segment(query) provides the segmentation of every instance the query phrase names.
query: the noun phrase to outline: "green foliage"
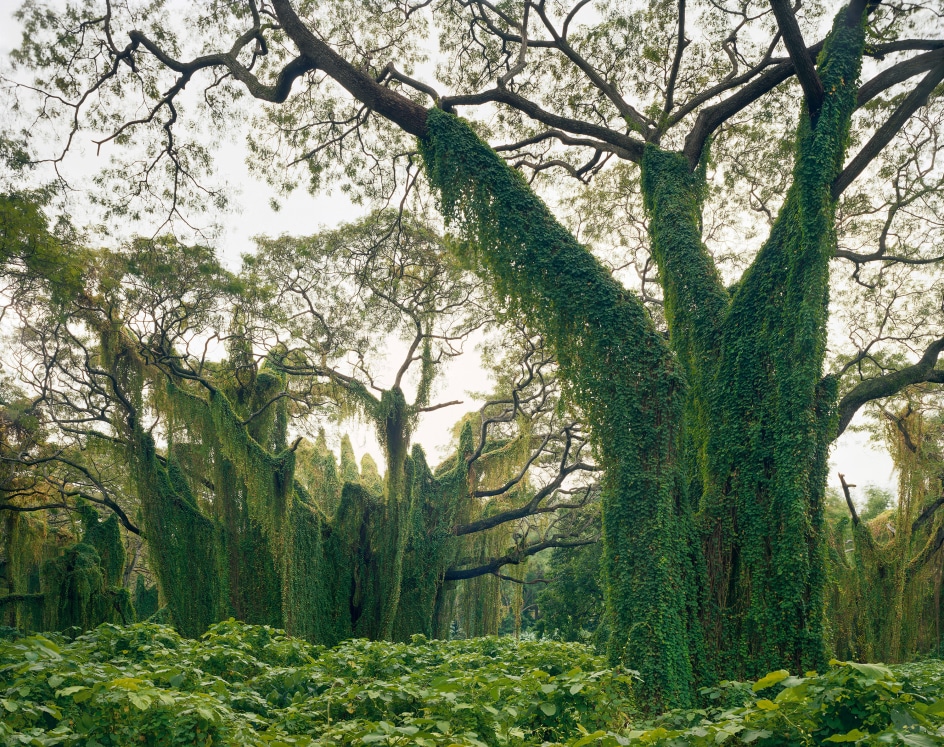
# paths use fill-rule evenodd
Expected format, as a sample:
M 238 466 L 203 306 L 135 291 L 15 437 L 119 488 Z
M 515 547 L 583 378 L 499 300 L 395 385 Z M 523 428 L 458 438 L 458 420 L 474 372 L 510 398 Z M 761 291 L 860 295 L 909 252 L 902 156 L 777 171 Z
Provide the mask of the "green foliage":
M 886 492 L 866 487 L 867 505 L 856 522 L 844 505 L 842 518 L 833 518 L 830 528 L 830 569 L 829 620 L 833 629 L 833 644 L 837 655 L 898 662 L 941 651 L 941 570 L 944 559 L 940 549 L 944 531 L 944 516 L 940 511 L 944 428 L 938 413 L 930 416 L 910 403 L 896 416 L 887 409 L 883 421 L 886 441 L 899 474 L 898 496 L 893 508 L 888 508 L 892 497 Z
M 30 294 L 36 293 L 38 286 L 45 285 L 53 301 L 59 303 L 73 298 L 82 288 L 82 275 L 87 257 L 61 240 L 50 228 L 44 208 L 50 196 L 43 190 L 2 193 L 0 198 L 0 273 L 15 281 L 15 289 L 28 301 Z
M 553 580 L 536 596 L 541 619 L 535 625 L 535 630 L 545 636 L 571 641 L 592 641 L 595 645 L 606 646 L 606 628 L 602 613 L 604 606 L 603 591 L 602 547 L 599 542 L 580 548 L 554 549 L 545 574 Z
M 702 709 L 669 712 L 653 722 L 628 732 L 631 744 L 705 746 L 720 744 L 771 747 L 779 745 L 829 745 L 837 743 L 910 745 L 924 747 L 944 744 L 944 700 L 941 696 L 944 683 L 944 663 L 937 661 L 892 667 L 833 660 L 823 674 L 809 672 L 802 676 L 791 676 L 784 670 L 773 672 L 753 684 L 727 681 L 699 691 L 709 704 Z
M 143 576 L 138 575 L 136 579 L 134 590 L 132 596 L 132 600 L 137 620 L 142 621 L 147 620 L 158 611 L 159 605 L 159 594 L 157 586 L 147 586 Z
M 834 661 L 823 674 L 774 671 L 754 684 L 726 681 L 701 690 L 703 708 L 670 711 L 650 721 L 641 721 L 635 707 L 633 673 L 604 668 L 602 659 L 580 644 L 498 638 L 437 642 L 416 634 L 409 644 L 349 640 L 333 648 L 312 645 L 266 626 L 252 626 L 230 620 L 212 626 L 200 640 L 182 638 L 170 627 L 146 623 L 124 626 L 106 624 L 69 642 L 58 636 L 5 636 L 0 643 L 0 736 L 6 744 L 67 745 L 315 745 L 416 745 L 420 747 L 519 747 L 549 745 L 615 747 L 619 745 L 827 745 L 839 742 L 925 746 L 944 744 L 944 665 L 939 661 L 890 667 Z
M 867 485 L 865 489 L 865 494 L 866 500 L 865 507 L 860 511 L 859 516 L 862 521 L 868 522 L 874 519 L 884 512 L 892 507 L 895 498 L 891 492 L 874 485 Z
M 511 747 L 572 740 L 588 730 L 620 728 L 633 705 L 631 675 L 602 668 L 602 660 L 580 645 L 545 642 L 517 643 L 507 638 L 433 643 L 418 635 L 408 645 L 350 640 L 330 650 L 287 637 L 279 631 L 229 621 L 212 626 L 200 640 L 186 640 L 169 628 L 146 623 L 125 627 L 105 625 L 68 643 L 35 636 L 0 642 L 0 703 L 5 713 L 0 732 L 8 745 L 30 740 L 46 745 L 264 745 L 314 745 L 363 744 L 479 747 L 505 745 Z

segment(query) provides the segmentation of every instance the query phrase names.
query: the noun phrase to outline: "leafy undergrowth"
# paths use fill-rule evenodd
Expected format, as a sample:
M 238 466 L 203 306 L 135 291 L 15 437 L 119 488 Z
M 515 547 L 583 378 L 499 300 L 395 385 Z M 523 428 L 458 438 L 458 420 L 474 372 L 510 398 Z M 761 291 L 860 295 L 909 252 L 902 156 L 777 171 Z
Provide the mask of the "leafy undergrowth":
M 215 626 L 200 640 L 183 639 L 169 627 L 145 623 L 128 626 L 104 625 L 71 641 L 57 636 L 13 636 L 0 643 L 0 736 L 7 745 L 297 745 L 400 745 L 482 747 L 564 744 L 573 747 L 589 745 L 826 745 L 834 743 L 944 745 L 944 663 L 938 661 L 894 667 L 837 663 L 823 675 L 801 678 L 775 672 L 757 683 L 725 683 L 702 692 L 709 708 L 671 712 L 650 723 L 642 720 L 633 703 L 631 673 L 606 669 L 601 659 L 579 644 L 489 638 L 431 643 L 419 636 L 409 645 L 352 640 L 328 649 L 285 636 L 281 631 L 229 621 Z

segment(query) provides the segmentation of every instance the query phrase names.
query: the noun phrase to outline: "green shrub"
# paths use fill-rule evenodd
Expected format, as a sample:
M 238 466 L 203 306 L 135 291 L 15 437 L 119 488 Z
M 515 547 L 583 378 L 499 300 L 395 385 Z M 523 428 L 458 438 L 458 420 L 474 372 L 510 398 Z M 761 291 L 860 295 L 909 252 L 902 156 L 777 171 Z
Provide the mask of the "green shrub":
M 893 667 L 835 662 L 825 674 L 796 677 L 777 671 L 755 683 L 724 682 L 701 691 L 704 708 L 671 711 L 650 722 L 641 722 L 633 700 L 634 673 L 607 669 L 591 648 L 575 643 L 488 638 L 432 642 L 418 635 L 409 644 L 350 640 L 331 648 L 309 644 L 273 628 L 228 621 L 215 625 L 199 640 L 182 638 L 169 626 L 147 623 L 124 626 L 105 624 L 70 641 L 60 634 L 0 638 L 0 740 L 7 745 L 80 745 L 84 747 L 200 745 L 298 746 L 359 745 L 417 745 L 421 747 L 516 747 L 562 744 L 570 747 L 632 745 L 829 745 L 837 742 L 925 746 L 944 744 L 944 662 L 932 661 Z

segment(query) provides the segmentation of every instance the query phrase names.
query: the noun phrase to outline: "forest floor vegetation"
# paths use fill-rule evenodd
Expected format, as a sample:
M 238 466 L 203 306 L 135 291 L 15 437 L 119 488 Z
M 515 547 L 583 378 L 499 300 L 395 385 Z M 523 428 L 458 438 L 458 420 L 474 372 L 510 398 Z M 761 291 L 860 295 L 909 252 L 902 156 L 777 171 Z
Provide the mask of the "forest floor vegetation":
M 604 659 L 582 644 L 551 641 L 517 641 L 509 637 L 432 642 L 416 635 L 410 644 L 350 640 L 332 648 L 309 644 L 269 627 L 229 621 L 216 624 L 199 640 L 182 638 L 171 627 L 148 623 L 120 626 L 109 623 L 71 639 L 61 634 L 27 635 L 6 628 L 0 641 L 0 737 L 6 745 L 256 745 L 272 747 L 328 745 L 418 745 L 422 747 L 523 747 L 527 745 L 771 745 L 886 744 L 922 746 L 944 744 L 944 662 L 938 659 L 897 666 L 833 662 L 827 672 L 794 677 L 785 671 L 773 672 L 754 683 L 723 682 L 701 691 L 704 707 L 646 717 L 634 699 L 635 673 L 605 667 Z

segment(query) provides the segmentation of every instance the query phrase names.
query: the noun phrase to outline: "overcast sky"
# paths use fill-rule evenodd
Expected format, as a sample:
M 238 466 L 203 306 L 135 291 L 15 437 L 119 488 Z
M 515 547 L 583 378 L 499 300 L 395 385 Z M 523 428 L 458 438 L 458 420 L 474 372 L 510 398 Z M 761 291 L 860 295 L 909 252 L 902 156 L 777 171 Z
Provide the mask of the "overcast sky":
M 268 186 L 246 173 L 241 133 L 233 133 L 231 137 L 220 138 L 225 142 L 219 152 L 218 172 L 227 184 L 233 199 L 233 210 L 217 218 L 223 227 L 215 243 L 225 263 L 232 269 L 237 268 L 240 254 L 252 251 L 252 236 L 284 234 L 307 235 L 357 218 L 361 209 L 355 206 L 341 193 L 313 196 L 301 190 L 281 202 L 281 210 L 271 209 L 270 200 L 274 195 Z M 447 368 L 440 384 L 438 401 L 465 400 L 465 405 L 448 408 L 423 416 L 414 440 L 423 445 L 431 455 L 431 461 L 444 457 L 452 425 L 465 412 L 477 406 L 467 395 L 467 390 L 480 391 L 487 388 L 474 346 L 468 345 L 469 352 Z M 894 491 L 896 479 L 890 456 L 870 443 L 867 435 L 848 430 L 833 447 L 828 485 L 839 488 L 838 473 L 843 472 L 849 481 L 856 484 L 859 496 L 866 485 L 873 484 Z M 9 72 L 8 56 L 19 40 L 19 31 L 12 15 L 20 3 L 15 0 L 0 0 L 0 71 Z M 87 143 L 64 167 L 69 174 L 81 181 L 107 164 L 107 153 L 97 156 Z M 352 425 L 349 429 L 358 456 L 367 450 L 382 464 L 381 452 L 369 429 Z M 81 225 L 83 217 L 76 215 L 74 220 Z

